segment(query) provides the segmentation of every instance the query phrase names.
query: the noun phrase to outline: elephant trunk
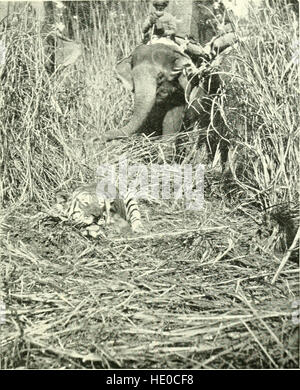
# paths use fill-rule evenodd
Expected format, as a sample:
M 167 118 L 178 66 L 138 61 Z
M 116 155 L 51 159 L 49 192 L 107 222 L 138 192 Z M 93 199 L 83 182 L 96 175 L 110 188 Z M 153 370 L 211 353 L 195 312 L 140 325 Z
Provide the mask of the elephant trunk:
M 157 85 L 157 81 L 155 76 L 148 67 L 141 67 L 137 66 L 133 71 L 134 89 L 135 96 L 134 97 L 134 106 L 133 115 L 130 121 L 126 126 L 119 130 L 113 131 L 108 132 L 105 136 L 106 140 L 110 140 L 118 138 L 130 137 L 130 136 L 139 131 L 144 124 L 155 103 L 156 97 Z

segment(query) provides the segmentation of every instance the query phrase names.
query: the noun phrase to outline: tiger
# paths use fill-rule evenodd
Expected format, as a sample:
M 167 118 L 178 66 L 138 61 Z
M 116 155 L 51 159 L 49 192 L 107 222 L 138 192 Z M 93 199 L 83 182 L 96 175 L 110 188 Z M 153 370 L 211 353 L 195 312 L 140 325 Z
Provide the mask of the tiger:
M 113 199 L 109 199 L 97 191 L 97 184 L 93 183 L 88 185 L 83 185 L 75 189 L 70 196 L 66 196 L 62 193 L 57 193 L 56 207 L 64 216 L 67 220 L 72 221 L 76 224 L 81 226 L 85 226 L 83 233 L 86 236 L 90 236 L 96 238 L 102 234 L 101 227 L 113 224 L 122 229 L 130 225 L 132 233 L 138 233 L 143 231 L 143 227 L 139 208 L 137 202 L 129 192 L 122 196 L 116 191 L 116 197 Z

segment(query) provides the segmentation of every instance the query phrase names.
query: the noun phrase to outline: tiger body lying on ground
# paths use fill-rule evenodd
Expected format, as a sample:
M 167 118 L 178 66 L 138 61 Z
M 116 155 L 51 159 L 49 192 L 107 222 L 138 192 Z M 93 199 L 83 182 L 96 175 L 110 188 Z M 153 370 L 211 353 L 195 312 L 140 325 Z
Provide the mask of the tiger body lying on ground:
M 109 225 L 113 225 L 122 230 L 130 225 L 132 232 L 137 233 L 143 230 L 140 211 L 136 201 L 128 192 L 125 196 L 121 196 L 116 190 L 117 197 L 113 199 L 108 199 L 97 192 L 97 183 L 80 186 L 69 196 L 62 193 L 58 193 L 56 208 L 66 219 L 75 222 L 77 225 L 86 226 L 82 234 L 96 238 L 101 235 L 101 227 Z

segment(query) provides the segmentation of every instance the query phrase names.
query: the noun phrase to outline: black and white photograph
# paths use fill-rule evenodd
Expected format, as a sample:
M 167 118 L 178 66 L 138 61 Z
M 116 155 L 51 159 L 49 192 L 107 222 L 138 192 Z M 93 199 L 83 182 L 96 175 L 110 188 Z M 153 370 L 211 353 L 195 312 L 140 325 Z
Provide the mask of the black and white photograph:
M 39 1 L 0 1 L 0 367 L 0 371 L 23 370 L 86 370 L 103 372 L 103 385 L 125 385 L 134 388 L 146 385 L 200 385 L 196 375 L 211 370 L 295 370 L 300 368 L 300 272 L 299 263 L 300 73 L 299 0 L 147 0 Z

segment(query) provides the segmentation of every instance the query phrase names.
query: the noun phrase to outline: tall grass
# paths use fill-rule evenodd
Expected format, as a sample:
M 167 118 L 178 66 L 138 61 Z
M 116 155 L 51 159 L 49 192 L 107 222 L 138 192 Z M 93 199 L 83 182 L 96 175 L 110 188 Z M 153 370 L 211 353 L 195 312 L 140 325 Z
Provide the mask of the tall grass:
M 206 170 L 205 208 L 197 213 L 180 206 L 176 209 L 159 199 L 156 203 L 140 202 L 146 234 L 132 237 L 113 229 L 105 229 L 103 238 L 93 241 L 83 236 L 77 226 L 58 222 L 55 216 L 37 212 L 34 208 L 50 203 L 54 190 L 89 181 L 100 162 L 116 162 L 124 152 L 133 160 L 155 161 L 155 155 L 164 162 L 164 150 L 168 145 L 141 137 L 103 147 L 96 142 L 100 134 L 126 122 L 131 113 L 132 97 L 116 80 L 114 69 L 116 61 L 129 53 L 140 40 L 140 26 L 145 9 L 141 2 L 102 1 L 100 7 L 84 8 L 82 2 L 73 2 L 77 16 L 87 13 L 86 17 L 72 22 L 69 27 L 75 39 L 83 44 L 84 54 L 74 67 L 48 74 L 46 70 L 47 52 L 38 26 L 23 23 L 2 35 L 7 49 L 0 85 L 1 197 L 13 210 L 5 209 L 5 218 L 0 218 L 0 286 L 0 302 L 2 311 L 0 368 L 143 368 L 294 368 L 299 366 L 299 329 L 291 317 L 299 286 L 297 265 L 285 262 L 289 253 L 284 256 L 284 271 L 276 254 L 270 252 L 257 232 L 258 209 L 244 204 L 253 204 L 266 214 L 273 210 L 279 223 L 290 219 L 297 196 L 298 155 L 297 67 L 293 62 L 292 42 L 296 31 L 293 17 L 282 8 L 266 9 L 262 15 L 251 15 L 247 29 L 252 30 L 250 39 L 242 42 L 228 57 L 230 64 L 223 96 L 227 104 L 222 107 L 231 144 L 230 163 L 234 184 L 221 193 L 220 176 L 211 168 Z M 239 194 L 231 199 L 236 207 L 243 204 L 244 216 L 229 206 L 228 191 L 234 188 Z M 279 276 L 274 286 L 270 283 L 274 275 Z M 295 229 L 290 227 L 290 242 Z M 279 202 L 285 208 L 280 215 Z
M 125 111 L 129 109 L 131 101 L 128 94 L 124 94 L 117 83 L 114 72 L 116 61 L 127 55 L 140 40 L 140 24 L 143 19 L 144 2 L 123 2 L 113 3 L 104 1 L 88 8 L 79 9 L 75 1 L 79 17 L 73 21 L 71 28 L 75 39 L 83 44 L 83 55 L 80 61 L 72 68 L 49 75 L 46 70 L 45 39 L 38 24 L 28 25 L 24 17 L 20 23 L 2 34 L 7 50 L 5 63 L 2 69 L 0 112 L 1 156 L 1 200 L 10 203 L 22 202 L 31 199 L 47 203 L 52 192 L 70 182 L 86 180 L 90 172 L 95 170 L 91 145 L 87 141 L 109 128 L 116 126 L 122 121 Z M 89 12 L 85 20 L 82 14 L 84 10 Z M 82 24 L 82 20 L 88 21 L 88 26 Z
M 235 182 L 238 186 L 245 202 L 254 203 L 268 216 L 272 216 L 285 227 L 287 221 L 298 217 L 297 213 L 299 194 L 299 113 L 297 101 L 299 101 L 299 56 L 297 63 L 296 50 L 299 28 L 295 14 L 291 10 L 286 1 L 275 4 L 271 7 L 265 7 L 258 13 L 256 9 L 250 12 L 248 28 L 249 35 L 247 39 L 240 43 L 235 52 L 230 58 L 230 80 L 226 83 L 228 107 L 226 113 L 227 124 L 230 130 L 231 139 L 230 165 Z
M 78 16 L 69 23 L 69 29 L 74 39 L 83 44 L 83 58 L 72 68 L 49 75 L 45 69 L 44 40 L 37 26 L 28 26 L 25 21 L 5 33 L 7 52 L 2 74 L 0 107 L 1 139 L 1 199 L 13 203 L 31 199 L 47 203 L 56 189 L 78 181 L 87 181 L 94 174 L 97 164 L 107 160 L 107 153 L 113 154 L 115 149 L 105 150 L 96 143 L 97 138 L 105 131 L 121 126 L 130 118 L 132 106 L 132 96 L 121 87 L 115 76 L 115 65 L 118 60 L 128 55 L 141 39 L 141 24 L 145 14 L 147 2 L 104 2 L 94 2 L 87 8 L 87 2 L 71 2 L 70 12 Z M 247 28 L 250 38 L 242 41 L 230 56 L 229 76 L 226 81 L 226 92 L 227 106 L 225 116 L 231 143 L 230 164 L 234 179 L 244 203 L 253 203 L 280 223 L 284 220 L 289 220 L 298 201 L 299 153 L 299 116 L 296 102 L 299 98 L 298 81 L 298 66 L 295 60 L 295 49 L 298 33 L 298 27 L 294 14 L 287 10 L 287 5 L 266 7 L 259 13 L 252 11 Z
M 72 158 L 69 158 L 67 143 L 68 134 L 64 132 L 61 120 L 54 106 L 55 96 L 63 91 L 61 83 L 50 77 L 46 71 L 43 44 L 38 26 L 28 29 L 24 22 L 16 29 L 8 31 L 5 37 L 5 45 L 7 49 L 5 64 L 3 68 L 1 84 L 1 159 L 2 181 L 1 195 L 3 199 L 13 201 L 33 198 L 44 197 L 50 187 L 58 182 L 64 175 L 59 167 L 67 166 L 69 171 L 73 171 L 72 164 Z

